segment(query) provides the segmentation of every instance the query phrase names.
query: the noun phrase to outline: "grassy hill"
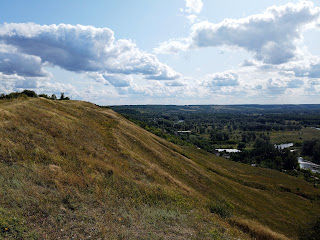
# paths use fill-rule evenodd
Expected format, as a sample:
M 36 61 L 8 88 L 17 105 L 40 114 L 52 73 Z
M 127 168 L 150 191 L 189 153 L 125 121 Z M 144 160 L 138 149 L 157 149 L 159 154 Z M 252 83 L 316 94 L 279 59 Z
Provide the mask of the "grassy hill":
M 0 239 L 240 239 L 278 239 L 297 238 L 299 230 L 320 214 L 320 189 L 305 181 L 276 171 L 258 168 L 229 161 L 195 148 L 176 146 L 138 127 L 110 109 L 101 108 L 90 103 L 74 101 L 55 101 L 39 98 L 20 98 L 20 99 L 0 101 Z

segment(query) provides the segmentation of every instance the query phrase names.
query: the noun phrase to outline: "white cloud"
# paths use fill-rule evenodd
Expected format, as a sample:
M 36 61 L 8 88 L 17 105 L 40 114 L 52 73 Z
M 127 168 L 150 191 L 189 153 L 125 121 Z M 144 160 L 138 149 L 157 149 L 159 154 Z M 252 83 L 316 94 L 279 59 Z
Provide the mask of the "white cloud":
M 192 14 L 190 15 L 188 15 L 187 18 L 191 24 L 192 24 L 196 21 L 197 17 L 196 15 Z
M 156 56 L 142 51 L 130 40 L 121 39 L 116 41 L 114 35 L 113 31 L 107 28 L 97 28 L 90 26 L 59 24 L 61 25 L 40 25 L 32 23 L 5 23 L 0 26 L 0 42 L 3 46 L 17 48 L 16 52 L 11 56 L 12 53 L 5 53 L 4 56 L 0 56 L 0 60 L 11 59 L 9 57 L 20 60 L 14 62 L 20 62 L 24 59 L 36 64 L 29 64 L 25 66 L 26 70 L 20 65 L 2 65 L 1 72 L 12 74 L 20 74 L 23 76 L 30 73 L 46 75 L 42 68 L 44 63 L 57 66 L 69 71 L 78 72 L 106 72 L 114 74 L 140 74 L 144 76 L 148 79 L 162 79 L 167 80 L 180 78 L 178 77 L 182 76 L 167 65 L 160 62 Z M 35 69 L 31 69 L 32 65 Z
M 295 75 L 296 74 L 292 71 L 279 71 L 278 74 L 283 76 L 290 77 L 294 77 Z
M 203 7 L 203 3 L 202 0 L 185 0 L 186 4 L 186 10 L 184 10 L 188 13 L 194 13 L 199 14 L 201 11 Z
M 309 52 L 305 52 L 304 57 L 298 61 L 291 62 L 282 66 L 282 67 L 285 71 L 289 71 L 293 73 L 296 77 L 313 78 L 320 78 L 320 57 L 316 56 L 312 56 Z
M 209 79 L 210 80 L 206 82 L 206 85 L 212 87 L 220 87 L 235 86 L 239 86 L 238 75 L 234 72 L 226 71 L 228 72 L 216 73 L 208 76 Z
M 103 76 L 105 80 L 107 80 L 112 86 L 117 87 L 127 87 L 131 85 L 132 85 L 133 79 L 131 76 L 127 76 L 122 74 L 121 75 L 113 74 L 104 74 Z
M 287 84 L 283 79 L 277 78 L 270 78 L 267 83 L 267 90 L 270 95 L 284 94 L 287 89 L 288 85 Z
M 180 79 L 178 80 L 170 81 L 165 83 L 166 86 L 173 87 L 180 87 L 188 85 L 186 84 L 188 83 L 184 80 Z
M 316 63 L 318 64 L 311 64 L 308 72 L 306 72 L 306 76 L 308 76 L 310 78 L 320 78 L 320 63 Z
M 308 81 L 309 85 L 314 85 L 312 86 L 319 85 L 320 85 L 320 80 L 318 79 L 312 79 Z
M 154 52 L 158 54 L 176 54 L 180 52 L 181 51 L 187 51 L 190 47 L 191 43 L 191 39 L 189 38 L 184 38 L 186 39 L 180 38 L 182 39 L 173 39 L 162 43 L 156 48 L 154 48 Z
M 292 80 L 291 80 L 287 83 L 287 87 L 290 88 L 299 88 L 304 85 L 304 81 L 299 79 L 294 79 Z
M 176 52 L 191 49 L 222 46 L 230 46 L 242 48 L 253 53 L 256 59 L 265 63 L 276 64 L 285 63 L 295 58 L 297 54 L 297 49 L 296 42 L 302 38 L 301 33 L 304 29 L 314 24 L 318 21 L 320 14 L 320 8 L 315 6 L 311 1 L 301 1 L 295 4 L 291 3 L 281 6 L 274 6 L 267 9 L 264 13 L 255 15 L 240 19 L 227 19 L 217 24 L 212 23 L 205 21 L 193 25 L 191 34 L 188 38 L 170 40 L 160 45 L 155 52 L 162 53 Z
M 101 83 L 105 85 L 109 85 L 109 83 L 103 76 L 103 74 L 96 72 L 86 72 L 83 76 L 84 78 L 88 78 L 93 80 L 99 83 Z
M 256 66 L 257 64 L 254 60 L 250 60 L 246 59 L 247 60 L 244 60 L 242 64 L 239 65 L 242 67 L 247 67 Z

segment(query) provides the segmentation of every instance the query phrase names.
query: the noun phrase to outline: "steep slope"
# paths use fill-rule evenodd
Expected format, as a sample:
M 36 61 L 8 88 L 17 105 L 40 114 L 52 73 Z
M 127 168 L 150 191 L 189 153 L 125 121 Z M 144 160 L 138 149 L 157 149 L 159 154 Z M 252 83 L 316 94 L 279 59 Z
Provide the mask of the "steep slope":
M 135 125 L 109 109 L 101 108 L 89 103 L 73 101 L 54 101 L 38 98 L 37 99 L 0 100 L 0 225 L 2 238 L 49 239 L 158 239 L 189 239 L 250 238 L 249 234 L 262 237 L 285 238 L 276 231 L 294 239 L 297 235 L 299 227 L 320 214 L 320 190 L 305 181 L 271 170 L 255 168 L 216 157 L 201 150 L 179 147 L 151 134 Z M 234 205 L 234 217 L 225 219 L 211 212 L 218 207 L 227 215 Z M 247 230 L 248 234 L 241 233 L 238 228 Z

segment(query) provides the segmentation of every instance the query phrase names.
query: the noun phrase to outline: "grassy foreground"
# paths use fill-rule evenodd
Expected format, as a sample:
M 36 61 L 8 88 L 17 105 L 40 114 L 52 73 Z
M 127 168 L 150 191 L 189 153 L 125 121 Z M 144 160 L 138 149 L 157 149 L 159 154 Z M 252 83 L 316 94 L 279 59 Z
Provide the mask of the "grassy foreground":
M 297 238 L 300 228 L 316 217 L 320 215 L 320 189 L 305 181 L 276 171 L 258 168 L 229 161 L 200 150 L 188 147 L 182 148 L 166 141 L 140 128 L 109 109 L 101 108 L 89 103 L 73 101 L 53 101 L 40 98 L 23 98 L 12 100 L 0 100 L 0 239 L 240 239 L 276 239 Z

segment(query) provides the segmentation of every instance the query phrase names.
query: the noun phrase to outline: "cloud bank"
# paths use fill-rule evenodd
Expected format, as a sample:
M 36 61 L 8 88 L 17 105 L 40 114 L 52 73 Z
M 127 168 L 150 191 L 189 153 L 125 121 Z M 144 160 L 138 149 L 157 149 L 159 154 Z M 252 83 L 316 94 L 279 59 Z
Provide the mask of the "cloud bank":
M 156 56 L 145 52 L 138 49 L 134 42 L 125 39 L 115 40 L 113 31 L 107 28 L 97 28 L 90 26 L 60 24 L 58 25 L 40 25 L 33 23 L 5 23 L 0 26 L 0 59 L 1 63 L 0 72 L 7 74 L 15 74 L 23 76 L 47 76 L 48 74 L 43 68 L 45 65 L 58 66 L 66 70 L 74 72 L 98 72 L 127 75 L 134 74 L 140 74 L 146 77 L 147 79 L 170 80 L 179 78 L 181 75 L 167 65 L 160 62 Z M 14 51 L 8 51 L 5 49 L 14 49 Z
M 240 19 L 227 19 L 217 24 L 206 21 L 193 25 L 191 33 L 189 37 L 181 39 L 174 39 L 163 43 L 154 51 L 158 53 L 174 53 L 187 50 L 208 47 L 229 46 L 241 48 L 253 53 L 255 59 L 270 64 L 279 64 L 288 62 L 296 57 L 297 53 L 297 49 L 296 42 L 302 38 L 301 35 L 302 30 L 312 24 L 316 25 L 320 15 L 320 8 L 315 6 L 311 1 L 301 1 L 295 4 L 291 3 L 281 6 L 274 6 L 267 9 L 264 13 L 255 15 Z

